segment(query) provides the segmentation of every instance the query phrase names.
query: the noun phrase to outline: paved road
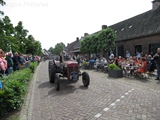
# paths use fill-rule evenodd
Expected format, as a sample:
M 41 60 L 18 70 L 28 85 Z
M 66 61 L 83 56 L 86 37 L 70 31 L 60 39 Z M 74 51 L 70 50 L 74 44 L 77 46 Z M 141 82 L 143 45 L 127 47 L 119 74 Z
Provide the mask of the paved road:
M 22 109 L 21 116 L 21 120 L 160 120 L 160 82 L 153 80 L 138 80 L 134 78 L 112 79 L 107 77 L 109 76 L 105 73 L 99 72 L 92 70 L 88 70 L 89 75 L 91 80 L 88 89 L 83 87 L 81 78 L 77 83 L 72 84 L 68 81 L 63 79 L 61 82 L 61 89 L 57 92 L 55 88 L 54 84 L 50 84 L 48 79 L 48 61 L 41 63 L 38 67 L 35 75 L 30 87 L 29 91 L 27 95 L 26 101 Z

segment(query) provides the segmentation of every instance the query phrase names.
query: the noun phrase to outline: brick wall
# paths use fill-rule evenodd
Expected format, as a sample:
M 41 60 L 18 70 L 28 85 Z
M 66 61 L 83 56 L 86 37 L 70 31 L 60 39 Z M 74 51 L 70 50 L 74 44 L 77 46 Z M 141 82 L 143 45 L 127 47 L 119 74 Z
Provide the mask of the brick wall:
M 159 43 L 160 45 L 160 34 L 155 35 L 149 36 L 133 39 L 123 41 L 119 41 L 119 43 L 117 40 L 116 44 L 117 46 L 124 45 L 124 54 L 125 56 L 125 52 L 128 50 L 131 54 L 131 55 L 135 55 L 135 46 L 137 45 L 141 45 L 142 47 L 142 52 L 147 53 L 145 54 L 149 54 L 149 44 L 155 43 Z M 118 56 L 118 55 L 119 54 L 115 55 Z

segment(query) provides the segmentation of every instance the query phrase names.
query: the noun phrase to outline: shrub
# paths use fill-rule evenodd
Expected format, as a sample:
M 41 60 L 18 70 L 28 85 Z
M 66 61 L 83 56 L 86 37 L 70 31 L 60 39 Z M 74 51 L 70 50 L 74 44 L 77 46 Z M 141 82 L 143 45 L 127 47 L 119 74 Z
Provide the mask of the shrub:
M 38 63 L 36 62 L 31 62 L 30 64 L 30 68 L 34 74 L 35 71 L 36 66 L 37 68 Z
M 6 78 L 1 79 L 1 80 L 3 83 L 3 87 L 4 88 L 0 89 L 0 116 L 3 116 L 9 112 L 10 112 L 21 107 L 23 102 L 24 96 L 27 89 L 28 82 L 31 78 L 32 77 L 32 73 L 31 69 L 25 68 L 27 69 L 19 70 L 14 72 Z
M 117 65 L 113 63 L 114 64 L 109 64 L 108 69 L 113 70 L 120 70 L 120 69 Z
M 88 64 L 88 62 L 83 62 L 82 64 L 83 66 L 87 66 Z

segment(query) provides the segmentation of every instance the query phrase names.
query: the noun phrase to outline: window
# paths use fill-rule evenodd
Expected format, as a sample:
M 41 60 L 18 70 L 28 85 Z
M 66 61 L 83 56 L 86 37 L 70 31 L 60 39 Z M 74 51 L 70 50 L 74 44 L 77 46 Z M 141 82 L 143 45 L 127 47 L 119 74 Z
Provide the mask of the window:
M 137 52 L 142 52 L 142 45 L 136 45 L 135 48 L 135 56 Z
M 123 31 L 125 29 L 123 28 L 120 30 Z
M 153 54 L 157 53 L 157 48 L 160 47 L 160 43 L 151 43 L 153 44 L 149 44 L 149 54 Z
M 131 28 L 132 28 L 132 24 L 131 26 L 128 27 Z
M 118 56 L 120 56 L 124 57 L 124 45 L 120 45 L 119 47 L 118 45 Z

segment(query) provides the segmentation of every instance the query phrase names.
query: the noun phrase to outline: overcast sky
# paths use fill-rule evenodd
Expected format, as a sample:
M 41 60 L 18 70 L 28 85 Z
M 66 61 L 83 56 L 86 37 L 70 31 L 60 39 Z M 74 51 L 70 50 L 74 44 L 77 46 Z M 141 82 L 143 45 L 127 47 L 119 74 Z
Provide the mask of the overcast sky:
M 9 16 L 14 26 L 21 20 L 25 29 L 29 30 L 29 34 L 32 34 L 36 40 L 40 41 L 42 45 L 42 48 L 49 49 L 49 47 L 54 47 L 57 43 L 62 42 L 66 45 L 76 40 L 76 37 L 84 36 L 84 33 L 88 33 L 91 34 L 95 32 L 100 30 L 102 25 L 106 25 L 109 26 L 137 15 L 152 9 L 152 0 L 5 0 L 7 5 L 1 8 L 5 13 L 5 15 Z

